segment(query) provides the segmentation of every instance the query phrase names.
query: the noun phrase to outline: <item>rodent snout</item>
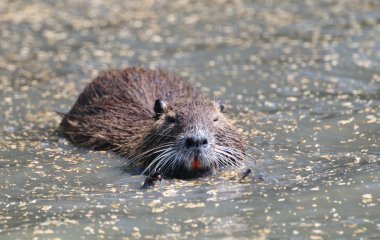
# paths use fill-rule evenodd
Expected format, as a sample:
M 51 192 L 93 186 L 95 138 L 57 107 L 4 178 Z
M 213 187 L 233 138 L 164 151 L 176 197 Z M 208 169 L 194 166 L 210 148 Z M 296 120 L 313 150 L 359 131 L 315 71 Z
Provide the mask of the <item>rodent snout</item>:
M 199 138 L 191 137 L 187 137 L 185 140 L 185 147 L 187 148 L 198 147 L 196 148 L 200 147 L 205 146 L 209 143 L 208 142 L 207 138 L 202 138 L 204 137 Z

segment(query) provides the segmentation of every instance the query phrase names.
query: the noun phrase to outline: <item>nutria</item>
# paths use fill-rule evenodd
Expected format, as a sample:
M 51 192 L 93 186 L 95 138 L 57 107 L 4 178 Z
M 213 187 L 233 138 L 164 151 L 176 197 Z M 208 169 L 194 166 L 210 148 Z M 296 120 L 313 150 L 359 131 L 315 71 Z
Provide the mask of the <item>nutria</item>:
M 247 161 L 248 156 L 245 152 L 245 139 L 243 135 L 238 133 L 224 115 L 224 106 L 218 101 L 213 101 L 204 97 L 186 81 L 179 77 L 171 75 L 159 70 L 150 70 L 135 68 L 128 68 L 121 70 L 113 70 L 102 73 L 85 88 L 70 111 L 64 115 L 59 129 L 68 140 L 79 146 L 83 146 L 98 150 L 112 150 L 121 155 L 126 157 L 128 166 L 140 166 L 144 174 L 153 173 L 159 171 L 166 177 L 185 178 L 191 178 L 214 172 L 221 167 L 240 167 Z

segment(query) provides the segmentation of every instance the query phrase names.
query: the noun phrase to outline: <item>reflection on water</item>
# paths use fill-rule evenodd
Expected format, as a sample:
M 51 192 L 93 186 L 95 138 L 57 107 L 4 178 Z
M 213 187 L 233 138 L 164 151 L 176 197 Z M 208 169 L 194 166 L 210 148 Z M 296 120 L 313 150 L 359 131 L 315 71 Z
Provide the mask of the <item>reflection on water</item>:
M 0 1 L 0 127 L 0 233 L 2 238 L 113 238 L 258 238 L 309 238 L 314 239 L 337 238 L 380 238 L 380 164 L 380 2 L 374 1 L 175 1 L 114 1 Z M 140 176 L 131 176 L 119 171 L 124 159 L 107 152 L 94 152 L 72 146 L 54 132 L 61 118 L 54 111 L 68 111 L 85 84 L 102 70 L 126 66 L 160 68 L 186 77 L 208 96 L 223 99 L 235 123 L 249 133 L 252 154 L 259 162 L 253 167 L 255 174 L 239 182 L 238 173 L 226 171 L 214 176 L 193 181 L 170 180 L 151 190 L 141 192 L 139 188 L 144 179 Z M 254 176 L 263 175 L 265 181 L 259 182 Z

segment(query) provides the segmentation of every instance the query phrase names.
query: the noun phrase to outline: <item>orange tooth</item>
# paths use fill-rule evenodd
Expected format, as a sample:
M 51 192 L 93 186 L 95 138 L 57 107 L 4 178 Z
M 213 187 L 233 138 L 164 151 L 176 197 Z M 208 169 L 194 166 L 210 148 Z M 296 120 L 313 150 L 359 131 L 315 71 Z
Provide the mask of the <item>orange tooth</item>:
M 194 159 L 194 161 L 192 163 L 192 168 L 195 169 L 199 169 L 201 167 L 201 163 L 197 155 Z

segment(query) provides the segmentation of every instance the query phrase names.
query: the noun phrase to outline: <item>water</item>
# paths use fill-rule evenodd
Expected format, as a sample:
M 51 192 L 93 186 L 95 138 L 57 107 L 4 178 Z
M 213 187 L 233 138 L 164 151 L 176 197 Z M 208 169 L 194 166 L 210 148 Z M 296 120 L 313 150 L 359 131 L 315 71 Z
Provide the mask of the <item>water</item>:
M 110 1 L 47 1 L 0 1 L 0 8 L 0 217 L 0 238 L 5 239 L 118 239 L 122 238 L 193 239 L 216 238 L 316 239 L 349 238 L 380 239 L 380 38 L 380 2 L 376 1 L 204 1 Z M 54 132 L 61 118 L 54 111 L 68 111 L 83 87 L 102 70 L 125 66 L 140 66 L 162 69 L 185 77 L 210 97 L 221 98 L 226 104 L 235 125 L 246 131 L 258 163 L 253 168 L 255 174 L 240 183 L 236 172 L 226 171 L 210 177 L 192 181 L 172 180 L 145 192 L 139 190 L 144 177 L 128 175 L 119 170 L 124 160 L 108 152 L 95 152 L 72 146 Z M 260 182 L 254 177 L 260 174 L 265 178 Z

